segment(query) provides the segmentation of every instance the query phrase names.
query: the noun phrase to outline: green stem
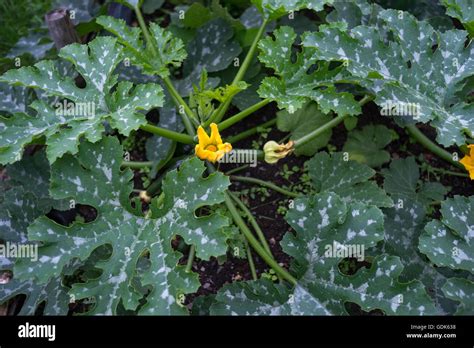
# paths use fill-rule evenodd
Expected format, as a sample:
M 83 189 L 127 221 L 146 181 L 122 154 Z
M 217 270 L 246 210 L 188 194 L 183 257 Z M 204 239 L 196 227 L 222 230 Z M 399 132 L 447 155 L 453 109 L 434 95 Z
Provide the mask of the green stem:
M 315 138 L 319 136 L 323 133 L 333 128 L 342 122 L 346 118 L 350 115 L 346 114 L 344 115 L 340 115 L 333 119 L 327 123 L 311 132 L 300 138 L 294 141 L 295 143 L 295 149 L 302 146 Z M 362 106 L 373 99 L 373 96 L 367 95 L 358 102 Z
M 150 124 L 145 124 L 147 125 L 143 125 L 139 128 L 150 133 L 162 136 L 175 141 L 186 144 L 193 144 L 194 142 L 193 138 L 192 136 L 180 133 L 163 128 L 155 126 Z
M 406 126 L 406 129 L 411 136 L 419 143 L 434 154 L 453 165 L 462 169 L 465 168 L 458 162 L 453 160 L 452 155 L 447 151 L 443 149 L 439 146 L 433 142 L 426 136 L 413 124 Z
M 297 281 L 293 276 L 282 267 L 270 256 L 253 235 L 241 217 L 232 201 L 231 197 L 225 191 L 224 196 L 226 205 L 233 219 L 236 224 L 240 229 L 245 236 L 252 247 L 263 260 L 279 275 L 284 279 L 290 282 L 291 284 L 296 285 Z
M 265 31 L 266 26 L 268 23 L 267 19 L 262 22 L 262 24 L 259 29 L 243 62 L 233 80 L 232 84 L 236 84 L 243 79 L 248 69 L 255 54 L 259 40 L 263 35 Z M 218 123 L 221 121 L 231 103 L 232 98 L 228 98 L 216 111 L 211 117 L 208 124 L 206 121 L 206 126 L 213 122 Z
M 140 9 L 139 6 L 133 7 L 135 12 L 140 26 L 148 46 L 149 44 L 155 57 L 159 58 L 157 53 L 158 53 L 155 43 L 150 34 L 147 27 Z
M 469 174 L 467 173 L 463 173 L 446 170 L 439 168 L 430 167 L 429 169 L 428 167 L 428 171 L 432 172 L 436 172 L 441 174 L 457 176 L 462 177 L 469 177 Z
M 247 71 L 254 56 L 257 48 L 258 42 L 263 35 L 265 31 L 266 25 L 268 24 L 268 20 L 266 18 L 262 23 L 257 33 L 247 54 L 232 83 L 233 84 L 235 84 L 243 79 L 246 72 Z
M 193 262 L 194 261 L 195 253 L 195 246 L 193 245 L 191 245 L 189 252 L 188 258 L 185 270 L 188 274 L 191 271 Z
M 318 128 L 298 139 L 294 141 L 295 145 L 295 148 L 301 147 L 315 138 L 319 136 L 325 132 L 333 128 L 339 124 L 346 118 L 350 115 L 345 114 L 347 115 L 340 115 L 330 121 L 322 126 Z
M 220 131 L 226 129 L 236 123 L 242 120 L 252 114 L 256 111 L 270 103 L 272 101 L 269 99 L 265 99 L 248 108 L 229 118 L 218 124 L 218 127 Z
M 168 90 L 171 95 L 173 100 L 178 107 L 178 112 L 181 116 L 184 124 L 189 135 L 194 136 L 195 134 L 195 130 L 189 118 L 193 118 L 197 119 L 192 111 L 189 107 L 181 97 L 174 87 L 169 77 L 165 77 L 163 81 Z M 161 60 L 159 53 L 154 40 L 151 36 L 149 32 L 141 12 L 139 6 L 135 6 L 134 9 L 141 29 L 143 33 L 148 46 L 150 47 L 155 58 Z M 184 107 L 185 114 L 181 113 L 180 106 Z
M 301 196 L 300 194 L 289 191 L 282 188 L 270 182 L 265 181 L 260 179 L 250 177 L 236 176 L 229 177 L 233 180 L 244 182 L 257 184 L 261 186 L 266 187 L 283 194 L 290 197 L 295 198 Z
M 121 165 L 123 167 L 128 167 L 134 169 L 138 169 L 150 167 L 154 164 L 153 163 L 152 161 L 141 162 L 131 161 L 123 161 Z
M 271 250 L 261 229 L 250 211 L 240 199 L 234 194 L 230 191 L 228 191 L 229 196 L 237 203 L 238 207 L 242 210 L 257 234 L 258 238 L 259 238 L 260 242 L 268 254 L 274 259 Z
M 244 165 L 228 170 L 230 171 L 225 172 L 225 175 L 229 176 L 230 175 L 242 170 L 249 168 L 251 166 L 248 164 L 244 164 Z
M 184 124 L 188 134 L 194 136 L 195 134 L 195 130 L 192 124 L 190 119 L 195 119 L 197 122 L 197 118 L 184 100 L 175 88 L 172 82 L 169 77 L 165 77 L 167 78 L 163 78 L 163 81 L 168 90 L 171 95 L 173 100 L 178 107 L 178 112 L 182 118 Z M 184 113 L 180 110 L 182 106 Z
M 266 128 L 271 126 L 275 124 L 276 122 L 276 118 L 259 125 L 255 127 L 242 132 L 231 137 L 227 140 L 227 141 L 231 143 L 235 143 L 241 140 L 253 135 L 257 133 L 260 128 Z
M 258 279 L 254 262 L 251 250 L 249 245 L 247 239 L 244 238 L 245 247 L 246 247 L 247 258 L 249 265 L 251 273 L 253 280 L 257 280 Z

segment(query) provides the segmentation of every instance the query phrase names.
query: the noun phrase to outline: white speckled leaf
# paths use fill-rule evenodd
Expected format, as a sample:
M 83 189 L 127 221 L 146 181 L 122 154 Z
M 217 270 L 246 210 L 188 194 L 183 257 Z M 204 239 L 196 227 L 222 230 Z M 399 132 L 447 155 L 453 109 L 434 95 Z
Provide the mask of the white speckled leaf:
M 236 282 L 226 285 L 218 292 L 215 298 L 216 302 L 212 304 L 210 311 L 211 315 L 244 315 L 251 316 L 274 315 L 326 315 L 330 314 L 315 298 L 302 287 L 297 285 L 293 291 L 281 284 L 275 284 L 268 280 L 264 279 L 257 280 L 259 281 Z
M 443 33 L 436 32 L 427 22 L 420 22 L 409 13 L 392 10 L 383 10 L 378 15 L 380 27 L 357 26 L 347 33 L 334 28 L 326 28 L 320 32 L 308 34 L 303 41 L 303 46 L 315 50 L 318 59 L 347 62 L 347 69 L 359 83 L 373 92 L 376 96 L 376 102 L 380 107 L 389 102 L 396 103 L 411 103 L 419 105 L 419 113 L 414 119 L 423 122 L 431 122 L 438 130 L 437 141 L 445 146 L 465 143 L 464 131 L 474 132 L 472 117 L 474 113 L 474 105 L 466 105 L 454 95 L 460 83 L 474 74 L 474 46 L 472 42 L 466 46 L 466 31 L 450 30 Z M 387 31 L 393 33 L 393 38 L 388 44 L 384 35 Z
M 37 152 L 36 154 L 6 167 L 7 175 L 11 178 L 7 183 L 6 191 L 0 201 L 0 240 L 14 245 L 25 244 L 33 245 L 27 238 L 27 227 L 36 218 L 48 212 L 53 204 L 53 200 L 49 198 L 49 184 L 50 168 L 44 152 Z M 44 301 L 46 302 L 43 313 L 47 315 L 65 315 L 68 311 L 69 296 L 67 296 L 67 289 L 61 285 L 61 274 L 55 277 L 45 284 L 37 284 L 33 280 L 23 281 L 17 280 L 14 273 L 13 278 L 6 284 L 0 284 L 0 304 L 18 295 L 25 295 L 26 298 L 19 311 L 18 315 L 34 315 L 40 304 Z M 12 270 L 15 259 L 0 257 L 0 271 Z
M 162 89 L 158 84 L 150 83 L 137 85 L 134 89 L 132 82 L 119 82 L 117 88 L 108 100 L 111 110 L 110 118 L 113 127 L 119 129 L 122 134 L 128 136 L 131 131 L 139 128 L 143 124 L 147 122 L 144 114 L 136 112 L 142 110 L 148 111 L 154 108 L 163 106 L 164 102 L 164 95 Z
M 25 88 L 11 86 L 6 83 L 0 82 L 0 111 L 11 113 L 26 112 L 27 106 L 27 95 L 25 92 Z
M 124 50 L 131 63 L 140 67 L 146 75 L 158 75 L 164 78 L 170 76 L 169 67 L 172 66 L 179 67 L 187 55 L 182 40 L 173 36 L 171 32 L 162 28 L 156 23 L 151 23 L 149 30 L 159 55 L 155 57 L 152 47 L 145 46 L 142 36 L 143 35 L 141 29 L 136 27 L 129 27 L 124 20 L 115 18 L 108 16 L 101 16 L 96 19 L 97 23 L 116 36 L 120 44 L 124 45 Z
M 21 37 L 8 53 L 6 57 L 10 58 L 14 58 L 19 57 L 26 53 L 30 54 L 37 60 L 42 59 L 46 54 L 55 44 L 48 38 L 47 31 L 41 31 L 36 33 L 32 33 L 25 37 Z
M 456 314 L 459 315 L 474 315 L 474 283 L 466 279 L 460 278 L 450 278 L 443 287 L 443 290 L 447 297 L 451 298 L 453 300 L 460 302 L 460 305 Z
M 68 313 L 69 307 L 68 308 L 70 298 L 67 293 L 67 289 L 63 287 L 61 277 L 53 278 L 45 284 L 37 284 L 32 280 L 25 281 L 21 282 L 14 279 L 10 280 L 7 284 L 0 284 L 0 304 L 1 304 L 19 295 L 26 295 L 25 301 L 21 307 L 21 308 L 17 315 L 27 315 L 34 316 L 41 303 L 46 302 L 42 313 L 45 315 L 65 315 Z
M 343 22 L 350 29 L 362 24 L 364 25 L 368 25 L 373 22 L 373 21 L 382 8 L 376 4 L 367 3 L 367 0 L 352 0 L 350 1 L 335 1 L 331 6 L 335 8 L 327 15 L 326 20 L 331 23 L 336 22 Z
M 268 36 L 259 42 L 260 53 L 259 60 L 268 67 L 273 69 L 278 77 L 266 77 L 262 82 L 258 91 L 260 97 L 276 101 L 280 109 L 286 109 L 292 114 L 310 100 L 318 102 L 320 109 L 325 113 L 331 111 L 341 114 L 359 115 L 361 111 L 360 106 L 355 100 L 352 94 L 345 92 L 339 92 L 335 89 L 334 84 L 346 78 L 347 74 L 343 66 L 331 69 L 328 62 L 318 62 L 315 49 L 309 48 L 303 48 L 302 52 L 296 54 L 297 58 L 294 63 L 292 59 L 292 49 L 296 36 L 294 29 L 287 27 L 282 27 L 274 31 L 275 40 Z M 319 68 L 314 68 L 317 63 Z
M 194 157 L 182 164 L 179 170 L 170 172 L 163 181 L 165 197 L 163 205 L 159 212 L 162 216 L 158 221 L 161 231 L 171 239 L 176 235 L 180 235 L 186 243 L 195 245 L 197 257 L 207 260 L 212 256 L 219 256 L 226 254 L 228 236 L 222 229 L 230 224 L 228 218 L 218 213 L 197 217 L 196 212 L 200 207 L 224 202 L 224 192 L 230 184 L 229 178 L 219 173 L 212 174 L 205 178 L 201 178 L 206 166 L 198 157 Z
M 150 314 L 185 314 L 187 311 L 177 303 L 177 295 L 196 291 L 199 285 L 196 274 L 184 272 L 184 267 L 176 266 L 180 255 L 171 248 L 171 240 L 162 230 L 158 221 L 147 219 L 130 214 L 122 205 L 127 206 L 132 186 L 131 182 L 132 174 L 130 170 L 120 171 L 123 152 L 116 138 L 107 137 L 95 144 L 85 142 L 80 145 L 76 158 L 67 155 L 53 163 L 52 172 L 51 194 L 56 198 L 74 199 L 77 204 L 92 205 L 98 212 L 97 218 L 92 222 L 86 223 L 77 222 L 67 227 L 59 225 L 45 216 L 35 220 L 28 230 L 28 239 L 40 241 L 45 244 L 39 248 L 39 259 L 36 263 L 23 259 L 15 264 L 14 272 L 21 280 L 29 280 L 33 275 L 39 283 L 44 283 L 57 274 L 73 259 L 86 260 L 96 248 L 107 244 L 112 246 L 113 252 L 109 259 L 98 262 L 96 267 L 104 271 L 98 278 L 80 284 L 74 284 L 70 293 L 77 299 L 95 297 L 95 305 L 90 314 L 114 315 L 121 300 L 126 309 L 136 309 L 141 295 L 132 286 L 138 259 L 148 250 L 152 261 L 150 270 L 159 281 L 151 283 L 153 289 L 147 300 L 155 304 Z
M 85 88 L 79 88 L 70 76 L 62 76 L 52 61 L 41 61 L 34 66 L 11 70 L 0 77 L 2 81 L 42 90 L 48 95 L 67 99 L 75 103 L 76 108 L 71 115 L 59 112 L 59 104 L 50 105 L 43 101 L 35 101 L 31 106 L 38 112 L 34 118 L 24 114 L 18 114 L 6 119 L 0 119 L 0 163 L 11 163 L 20 159 L 24 146 L 36 138 L 46 134 L 48 148 L 48 159 L 52 163 L 66 153 L 76 154 L 81 136 L 92 142 L 98 141 L 102 135 L 103 127 L 102 123 L 107 120 L 125 136 L 146 122 L 145 117 L 136 111 L 162 106 L 164 97 L 161 86 L 154 84 L 139 85 L 132 89 L 132 84 L 128 82 L 116 83 L 117 77 L 111 74 L 122 59 L 122 50 L 117 44 L 115 39 L 108 37 L 98 37 L 87 45 L 74 44 L 67 46 L 60 51 L 60 57 L 72 63 L 87 83 Z
M 48 196 L 50 168 L 46 158 L 43 152 L 37 152 L 34 156 L 28 157 L 12 165 L 6 166 L 6 174 L 12 178 L 5 183 L 4 192 L 0 200 L 0 240 L 18 243 L 27 243 L 26 231 L 29 223 L 39 216 L 49 212 L 54 201 Z
M 319 11 L 323 10 L 325 5 L 330 5 L 336 1 L 334 0 L 252 0 L 252 2 L 259 10 L 263 14 L 265 18 L 272 20 L 276 19 L 286 14 L 304 9 L 311 9 L 315 11 Z
M 377 256 L 369 269 L 361 268 L 353 275 L 347 276 L 340 272 L 338 265 L 344 256 L 327 252 L 336 246 L 337 250 L 364 248 L 364 253 L 383 239 L 383 214 L 378 208 L 358 202 L 347 204 L 334 193 L 323 193 L 315 196 L 297 198 L 294 203 L 294 208 L 288 211 L 286 219 L 296 232 L 296 235 L 286 234 L 281 243 L 284 251 L 295 259 L 293 267 L 300 276 L 299 284 L 321 303 L 330 314 L 340 315 L 347 314 L 343 303 L 347 301 L 358 304 L 363 310 L 368 311 L 378 308 L 389 314 L 420 315 L 437 313 L 435 308 L 420 282 L 398 283 L 398 277 L 404 268 L 398 258 L 385 255 Z M 364 255 L 360 253 L 351 256 L 359 258 Z
M 474 273 L 474 196 L 469 197 L 455 196 L 442 202 L 441 209 L 442 219 L 429 222 L 425 228 L 425 233 L 420 236 L 419 243 L 419 248 L 422 253 L 426 254 L 431 261 L 439 266 L 445 266 L 454 269 L 461 269 Z
M 418 250 L 418 240 L 423 231 L 425 223 L 425 207 L 418 202 L 409 200 L 404 200 L 402 205 L 384 210 L 385 216 L 385 240 L 381 248 L 382 252 L 399 257 L 404 267 L 403 271 L 398 279 L 403 282 L 415 280 L 419 280 L 423 283 L 439 309 L 439 314 L 452 314 L 455 310 L 454 302 L 447 300 L 441 288 L 447 280 L 446 276 L 438 271 Z M 390 195 L 394 201 L 397 203 L 401 196 L 395 194 Z
M 393 202 L 376 183 L 376 182 L 370 179 L 374 177 L 375 171 L 366 165 L 350 160 L 345 160 L 344 153 L 335 153 L 330 156 L 325 152 L 318 152 L 312 159 L 307 162 L 310 176 L 314 186 L 318 192 L 335 192 L 346 202 L 354 202 L 358 201 L 382 207 L 389 207 L 393 206 Z
M 222 17 L 209 22 L 197 30 L 194 40 L 190 42 L 188 49 L 189 55 L 189 61 L 185 63 L 184 69 L 185 75 L 196 69 L 200 70 L 205 69 L 209 72 L 214 72 L 223 70 L 229 66 L 233 61 L 233 59 L 239 55 L 241 51 L 240 45 L 232 39 L 234 35 L 232 27 Z

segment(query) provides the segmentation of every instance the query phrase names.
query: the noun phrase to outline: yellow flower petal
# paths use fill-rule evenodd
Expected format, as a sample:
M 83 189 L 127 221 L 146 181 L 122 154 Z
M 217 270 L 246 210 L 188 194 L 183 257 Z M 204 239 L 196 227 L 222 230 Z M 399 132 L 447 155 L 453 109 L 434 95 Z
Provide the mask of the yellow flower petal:
M 210 126 L 211 130 L 210 142 L 214 144 L 222 144 L 223 142 L 219 133 L 217 124 L 213 123 L 212 122 Z
M 474 180 L 474 146 L 472 145 L 471 145 L 467 147 L 471 148 L 470 149 L 470 156 L 467 156 L 467 155 L 459 161 L 465 168 L 469 173 L 470 175 L 470 179 L 473 180 Z
M 199 143 L 200 145 L 204 147 L 211 142 L 209 137 L 202 126 L 199 126 L 197 132 Z
M 470 144 L 472 145 L 468 145 L 468 147 L 470 150 L 470 157 L 474 159 L 474 144 Z
M 211 134 L 210 138 L 201 125 L 198 129 L 198 137 L 199 143 L 195 147 L 195 153 L 199 158 L 203 160 L 207 160 L 211 162 L 215 162 L 221 159 L 224 155 L 232 150 L 232 147 L 230 143 L 223 143 L 219 132 L 217 124 L 213 123 L 210 125 L 211 129 Z

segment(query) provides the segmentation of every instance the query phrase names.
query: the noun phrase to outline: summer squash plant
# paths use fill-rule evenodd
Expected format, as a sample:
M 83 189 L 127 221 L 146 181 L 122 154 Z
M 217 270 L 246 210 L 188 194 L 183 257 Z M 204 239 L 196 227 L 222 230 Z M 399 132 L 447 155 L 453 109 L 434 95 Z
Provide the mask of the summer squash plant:
M 6 304 L 21 295 L 26 297 L 17 314 L 65 315 L 79 305 L 78 312 L 93 315 L 186 315 L 196 313 L 215 315 L 348 315 L 352 304 L 364 312 L 381 311 L 387 315 L 474 314 L 474 196 L 456 194 L 424 171 L 460 176 L 470 186 L 474 177 L 474 83 L 473 6 L 470 0 L 442 0 L 447 14 L 463 26 L 444 28 L 406 12 L 358 0 L 340 2 L 332 0 L 252 0 L 251 6 L 236 20 L 218 0 L 207 7 L 199 3 L 175 8 L 168 26 L 144 18 L 142 1 L 121 1 L 135 12 L 138 26 L 131 26 L 124 20 L 105 15 L 97 16 L 98 35 L 87 43 L 75 43 L 62 48 L 55 59 L 40 60 L 33 65 L 14 68 L 1 75 L 0 160 L 9 179 L 1 182 L 0 237 L 3 253 L 11 246 L 37 248 L 37 257 L 1 257 L 0 265 L 4 280 L 0 286 L 0 303 Z M 240 147 L 239 141 L 274 125 L 287 135 L 284 139 L 269 137 L 255 152 L 260 164 L 280 170 L 282 162 L 294 156 L 306 156 L 308 190 L 288 189 L 266 180 L 223 171 L 221 162 L 229 156 L 251 150 Z M 237 182 L 260 186 L 285 196 L 285 220 L 290 227 L 275 249 L 245 199 L 234 189 Z M 210 295 L 193 297 L 202 286 L 195 260 L 223 260 L 237 250 L 247 261 L 252 279 L 231 281 Z M 400 137 L 386 125 L 357 124 L 367 106 L 387 112 L 389 118 L 449 170 L 431 167 L 414 155 L 398 158 L 386 148 Z M 152 134 L 142 149 L 149 161 L 131 161 L 126 144 L 139 131 Z M 95 212 L 93 218 L 61 222 L 54 218 L 57 213 L 86 206 Z M 236 128 L 258 116 L 271 103 L 278 112 L 257 128 Z M 348 132 L 344 146 L 338 149 L 329 143 L 340 127 Z M 414 117 L 396 117 L 397 105 L 417 105 Z M 150 174 L 145 189 L 137 189 L 134 170 Z M 362 259 L 349 258 L 344 251 L 351 246 L 362 246 Z M 258 258 L 274 276 L 266 276 L 255 269 Z M 291 261 L 288 268 L 274 252 L 280 248 Z M 307 13 L 318 20 L 301 20 L 303 29 L 293 23 Z M 435 140 L 423 133 L 429 126 L 435 130 Z M 75 110 L 70 113 L 57 111 L 59 106 L 69 106 Z M 159 121 L 148 116 L 159 111 Z

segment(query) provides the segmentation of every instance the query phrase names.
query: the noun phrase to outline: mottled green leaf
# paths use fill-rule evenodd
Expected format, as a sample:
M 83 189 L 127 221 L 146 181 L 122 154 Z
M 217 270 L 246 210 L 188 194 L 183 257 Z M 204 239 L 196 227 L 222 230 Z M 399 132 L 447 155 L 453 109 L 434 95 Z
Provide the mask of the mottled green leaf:
M 215 298 L 215 302 L 211 305 L 210 315 L 244 315 L 249 316 L 272 315 L 326 315 L 330 314 L 315 298 L 302 287 L 297 285 L 293 291 L 281 284 L 275 284 L 265 279 L 261 279 L 257 281 L 237 282 L 226 285 L 219 291 Z
M 50 105 L 43 101 L 36 101 L 30 106 L 38 112 L 34 118 L 25 114 L 17 114 L 9 118 L 0 120 L 0 163 L 11 163 L 20 159 L 24 146 L 36 138 L 46 136 L 48 160 L 52 163 L 66 153 L 76 154 L 81 136 L 94 143 L 102 137 L 103 121 L 108 121 L 125 136 L 146 122 L 144 115 L 136 111 L 150 109 L 163 105 L 163 92 L 161 86 L 152 83 L 133 87 L 131 82 L 121 82 L 117 84 L 117 77 L 112 73 L 122 58 L 122 50 L 117 44 L 115 39 L 107 37 L 98 37 L 87 45 L 74 44 L 64 47 L 60 52 L 60 56 L 73 64 L 86 82 L 86 88 L 78 88 L 71 77 L 61 75 L 53 61 L 41 61 L 33 67 L 25 67 L 8 71 L 0 79 L 12 84 L 40 89 L 48 95 L 66 99 Z
M 442 202 L 441 209 L 442 219 L 429 222 L 425 228 L 425 233 L 420 236 L 419 243 L 419 248 L 422 253 L 426 254 L 431 261 L 439 266 L 445 266 L 454 269 L 466 270 L 474 274 L 474 196 L 469 197 L 455 196 Z
M 59 277 L 51 280 L 44 285 L 38 284 L 31 280 L 21 282 L 14 279 L 5 284 L 0 284 L 0 303 L 3 303 L 19 295 L 26 295 L 25 301 L 17 315 L 35 315 L 38 308 L 44 301 L 45 303 L 44 309 L 42 312 L 43 315 L 66 315 L 69 309 L 68 306 L 70 298 L 67 293 L 67 289 L 61 284 L 61 278 Z
M 229 178 L 219 173 L 212 174 L 206 178 L 201 178 L 205 168 L 203 162 L 195 156 L 182 164 L 179 171 L 172 171 L 165 178 L 163 182 L 163 191 L 165 196 L 163 205 L 158 214 L 163 215 L 159 220 L 160 230 L 171 238 L 176 235 L 180 235 L 186 243 L 195 245 L 197 257 L 207 260 L 212 256 L 218 256 L 226 253 L 228 236 L 222 229 L 230 224 L 228 218 L 217 213 L 196 217 L 196 211 L 201 207 L 224 202 L 224 192 L 230 184 Z
M 331 313 L 337 315 L 347 314 L 343 302 L 352 302 L 358 304 L 363 310 L 368 311 L 378 308 L 389 314 L 434 314 L 436 310 L 420 282 L 399 283 L 398 278 L 403 269 L 399 258 L 385 255 L 377 256 L 373 261 L 369 269 L 359 269 L 354 275 L 348 276 L 340 272 L 338 265 L 344 257 L 354 257 L 361 261 L 365 259 L 365 253 L 383 239 L 383 214 L 378 208 L 358 202 L 347 204 L 334 193 L 322 193 L 315 196 L 302 197 L 295 200 L 293 208 L 288 211 L 286 219 L 297 234 L 286 234 L 281 243 L 284 251 L 295 259 L 294 269 L 298 272 L 300 279 L 298 284 L 303 287 Z
M 28 247 L 32 261 L 38 257 L 35 253 L 35 243 L 30 242 L 27 238 L 27 227 L 36 218 L 48 212 L 53 204 L 53 200 L 49 198 L 49 184 L 50 168 L 44 152 L 37 152 L 36 154 L 6 167 L 7 174 L 10 178 L 7 183 L 8 188 L 0 200 L 0 239 L 6 250 L 12 247 L 18 250 L 21 246 Z M 62 286 L 62 276 L 58 274 L 45 284 L 37 284 L 34 280 L 20 281 L 13 273 L 13 278 L 6 283 L 0 284 L 0 304 L 19 295 L 26 295 L 25 301 L 19 309 L 19 315 L 34 315 L 41 303 L 46 302 L 43 314 L 48 315 L 65 315 L 68 311 L 69 296 L 67 296 L 67 289 Z M 0 257 L 0 270 L 12 270 L 16 258 L 12 257 L 8 258 Z
M 399 257 L 404 267 L 405 268 L 398 279 L 403 282 L 417 280 L 421 281 L 425 286 L 428 292 L 434 300 L 441 314 L 452 313 L 456 310 L 453 301 L 447 300 L 441 289 L 447 279 L 444 274 L 440 273 L 418 250 L 418 240 L 423 231 L 425 223 L 425 208 L 418 202 L 407 200 L 401 205 L 397 205 L 392 208 L 384 210 L 385 216 L 385 240 L 381 250 L 385 253 Z M 400 196 L 394 194 L 391 197 L 396 203 Z
M 22 259 L 15 264 L 14 273 L 22 280 L 28 280 L 33 277 L 43 284 L 59 273 L 72 259 L 86 260 L 94 250 L 103 245 L 110 245 L 114 251 L 109 259 L 99 261 L 95 266 L 103 272 L 95 279 L 91 279 L 85 283 L 74 283 L 70 292 L 76 299 L 94 298 L 95 305 L 89 313 L 94 314 L 115 314 L 120 301 L 126 309 L 135 310 L 142 296 L 133 285 L 138 259 L 146 252 L 150 254 L 151 266 L 143 276 L 143 285 L 151 285 L 153 289 L 147 298 L 147 304 L 142 309 L 143 314 L 185 314 L 186 310 L 179 304 L 179 295 L 196 291 L 199 285 L 196 275 L 184 272 L 184 267 L 176 266 L 180 255 L 172 249 L 170 232 L 161 227 L 163 220 L 147 219 L 130 214 L 124 207 L 129 206 L 128 197 L 132 189 L 131 181 L 132 175 L 130 169 L 121 173 L 122 150 L 117 139 L 108 137 L 95 144 L 83 142 L 76 157 L 65 155 L 53 164 L 52 173 L 51 194 L 56 198 L 74 199 L 77 204 L 93 205 L 98 214 L 95 220 L 87 223 L 76 222 L 67 227 L 59 225 L 45 216 L 37 219 L 28 229 L 28 239 L 41 241 L 42 245 L 39 249 L 40 256 L 37 262 Z M 162 213 L 173 214 L 178 207 L 171 205 Z M 198 163 L 186 164 L 192 168 L 201 163 L 198 159 Z
M 342 153 L 335 153 L 330 156 L 325 152 L 319 152 L 308 163 L 309 174 L 312 180 L 313 185 L 318 192 L 335 192 L 346 202 L 354 202 L 358 201 L 382 207 L 389 207 L 393 206 L 393 202 L 385 193 L 382 189 L 378 187 L 375 181 L 369 179 L 374 177 L 375 171 L 366 165 L 351 160 Z
M 241 52 L 241 46 L 233 39 L 234 33 L 232 27 L 223 18 L 218 18 L 207 23 L 197 30 L 195 38 L 190 43 L 187 49 L 189 53 L 189 58 L 184 65 L 184 73 L 187 75 L 196 70 L 200 71 L 204 69 L 209 72 L 214 72 L 223 70 L 228 67 Z
M 294 30 L 289 27 L 281 27 L 273 32 L 275 38 L 267 37 L 259 42 L 260 53 L 259 58 L 262 63 L 275 71 L 275 77 L 267 77 L 263 80 L 257 93 L 263 98 L 268 98 L 277 102 L 280 109 L 287 109 L 289 113 L 293 113 L 310 100 L 316 101 L 323 113 L 327 113 L 331 110 L 339 114 L 359 115 L 361 111 L 360 106 L 355 100 L 352 94 L 345 92 L 338 92 L 334 85 L 345 78 L 347 74 L 343 66 L 333 68 L 326 62 L 318 62 L 315 49 L 307 48 L 296 54 L 296 60 L 291 59 L 294 53 L 292 48 L 296 38 Z
M 459 315 L 474 315 L 474 283 L 466 279 L 458 278 L 452 278 L 447 281 L 447 283 L 443 286 L 443 290 L 447 297 L 460 302 L 460 305 L 456 314 Z
M 278 18 L 290 12 L 294 12 L 303 9 L 311 9 L 315 11 L 320 11 L 324 9 L 324 5 L 330 5 L 336 1 L 332 0 L 267 0 L 252 0 L 252 2 L 259 10 L 263 14 L 266 19 L 273 20 Z
M 319 32 L 308 34 L 303 41 L 304 49 L 315 49 L 315 59 L 345 62 L 346 68 L 357 81 L 356 83 L 366 87 L 376 95 L 376 103 L 383 108 L 390 103 L 398 105 L 417 105 L 417 111 L 410 115 L 423 123 L 430 122 L 438 131 L 437 141 L 446 146 L 465 143 L 465 132 L 474 132 L 472 119 L 474 104 L 465 104 L 454 95 L 461 82 L 474 74 L 474 46 L 471 42 L 466 45 L 466 32 L 458 30 L 450 30 L 443 33 L 437 32 L 428 22 L 419 21 L 409 13 L 392 10 L 383 10 L 378 15 L 379 26 L 358 26 L 349 31 L 342 31 L 337 28 L 325 28 Z
M 131 63 L 140 67 L 146 75 L 158 75 L 164 78 L 170 76 L 169 67 L 179 67 L 187 55 L 182 40 L 173 36 L 170 32 L 161 27 L 156 23 L 150 23 L 150 33 L 152 37 L 154 47 L 145 46 L 142 36 L 143 34 L 140 28 L 134 27 L 129 27 L 124 20 L 106 16 L 101 16 L 96 19 L 97 23 L 116 36 L 120 44 L 124 45 L 124 50 Z M 157 55 L 155 56 L 155 50 Z

